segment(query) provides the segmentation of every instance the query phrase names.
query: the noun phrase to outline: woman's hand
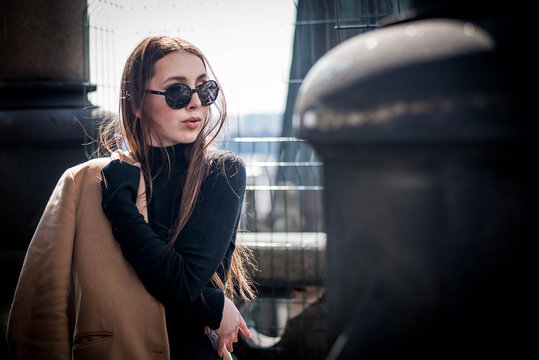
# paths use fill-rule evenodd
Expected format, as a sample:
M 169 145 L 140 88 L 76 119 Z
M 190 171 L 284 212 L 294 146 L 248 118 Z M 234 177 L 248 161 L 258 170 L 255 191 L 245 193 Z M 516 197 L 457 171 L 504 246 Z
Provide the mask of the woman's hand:
M 117 151 L 111 154 L 111 160 L 109 164 L 102 169 L 100 178 L 102 191 L 102 206 L 105 213 L 112 223 L 119 222 L 122 220 L 126 207 L 137 205 L 138 210 L 142 213 L 141 208 L 145 207 L 144 182 L 141 172 L 139 163 L 132 164 L 133 162 L 128 155 L 120 151 Z
M 229 352 L 233 352 L 233 343 L 238 342 L 238 329 L 248 338 L 251 338 L 252 336 L 243 318 L 232 301 L 227 297 L 225 295 L 225 300 L 223 310 L 223 314 L 220 326 L 215 332 L 218 336 L 217 355 L 222 357 L 224 352 L 225 346 Z M 209 333 L 209 328 L 206 328 L 206 333 Z

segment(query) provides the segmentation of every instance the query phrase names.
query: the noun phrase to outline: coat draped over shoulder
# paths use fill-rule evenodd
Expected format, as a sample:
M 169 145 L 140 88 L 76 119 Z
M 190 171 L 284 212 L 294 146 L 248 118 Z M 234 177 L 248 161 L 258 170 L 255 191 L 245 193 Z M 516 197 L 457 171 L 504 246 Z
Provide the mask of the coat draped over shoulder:
M 14 359 L 169 359 L 169 350 L 163 305 L 149 294 L 128 262 L 124 259 L 119 245 L 114 239 L 110 223 L 101 208 L 101 186 L 98 177 L 102 168 L 108 164 L 109 159 L 94 159 L 67 170 L 60 179 L 48 203 L 29 246 L 18 282 L 8 321 L 7 335 L 10 352 Z M 141 176 L 137 206 L 143 215 L 147 218 L 144 184 Z

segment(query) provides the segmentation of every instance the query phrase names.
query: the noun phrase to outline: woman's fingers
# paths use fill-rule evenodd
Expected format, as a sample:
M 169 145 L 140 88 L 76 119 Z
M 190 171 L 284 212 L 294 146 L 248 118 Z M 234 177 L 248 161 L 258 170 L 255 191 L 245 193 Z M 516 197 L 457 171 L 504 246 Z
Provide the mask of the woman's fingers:
M 226 339 L 226 347 L 229 352 L 233 352 L 233 347 L 232 336 L 228 336 Z
M 141 168 L 141 166 L 140 162 L 135 162 L 135 161 L 130 154 L 119 149 L 118 149 L 111 154 L 111 160 L 120 160 L 128 163 L 134 166 Z
M 246 323 L 240 313 L 240 320 L 239 329 L 245 337 L 250 338 L 253 336 L 248 328 Z
M 220 326 L 215 332 L 218 336 L 218 355 L 221 356 L 225 347 L 229 352 L 233 352 L 233 343 L 238 342 L 238 332 L 241 331 L 247 338 L 251 338 L 252 336 L 241 314 L 231 300 L 225 296 L 225 302 L 223 310 L 223 315 Z
M 219 336 L 218 339 L 217 349 L 217 353 L 219 357 L 222 357 L 224 352 L 226 339 L 223 337 Z

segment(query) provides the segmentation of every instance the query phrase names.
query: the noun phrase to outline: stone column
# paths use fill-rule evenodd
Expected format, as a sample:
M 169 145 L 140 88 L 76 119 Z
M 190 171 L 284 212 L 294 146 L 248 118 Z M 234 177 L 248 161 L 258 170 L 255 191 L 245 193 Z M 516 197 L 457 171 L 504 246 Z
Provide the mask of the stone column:
M 2 30 L 0 34 L 0 47 L 2 54 L 0 58 L 0 80 L 5 81 L 27 81 L 46 80 L 84 82 L 89 81 L 88 62 L 88 45 L 86 29 L 86 0 L 57 0 L 53 1 L 39 0 L 4 0 L 0 6 L 1 12 Z
M 10 304 L 27 247 L 53 188 L 64 170 L 87 159 L 89 150 L 84 144 L 90 141 L 85 133 L 93 133 L 95 128 L 95 118 L 90 110 L 84 110 L 90 105 L 85 95 L 96 88 L 89 83 L 88 39 L 86 13 L 86 0 L 1 0 L 0 6 L 0 197 L 3 203 L 0 209 L 0 226 L 2 230 L 0 245 L 0 293 L 1 337 L 5 339 L 5 327 Z M 0 347 L 0 358 L 7 357 L 5 344 L 2 340 Z

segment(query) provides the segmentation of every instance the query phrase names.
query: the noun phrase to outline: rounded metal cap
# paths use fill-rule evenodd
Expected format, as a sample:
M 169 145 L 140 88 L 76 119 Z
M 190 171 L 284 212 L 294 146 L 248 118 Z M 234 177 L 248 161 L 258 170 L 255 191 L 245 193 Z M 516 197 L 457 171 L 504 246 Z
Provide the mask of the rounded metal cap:
M 498 50 L 496 39 L 487 31 L 475 24 L 460 20 L 439 18 L 402 23 L 381 28 L 349 39 L 328 52 L 314 65 L 305 78 L 296 99 L 294 121 L 298 136 L 316 143 L 429 142 L 444 142 L 490 140 L 510 136 L 513 127 L 507 120 L 513 101 L 503 56 Z

